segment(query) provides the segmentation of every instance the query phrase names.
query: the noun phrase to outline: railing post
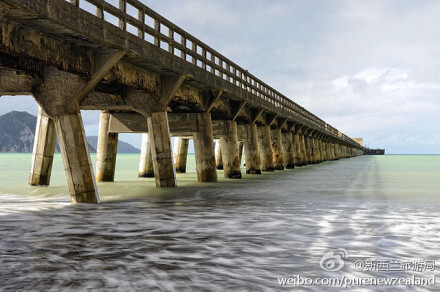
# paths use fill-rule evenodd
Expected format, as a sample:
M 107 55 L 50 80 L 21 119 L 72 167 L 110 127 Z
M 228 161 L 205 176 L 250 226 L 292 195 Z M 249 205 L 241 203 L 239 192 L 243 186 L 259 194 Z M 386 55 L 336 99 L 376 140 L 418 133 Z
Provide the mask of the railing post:
M 160 36 L 159 38 L 160 32 L 160 24 L 159 20 L 155 19 L 154 20 L 154 29 L 156 30 L 157 34 L 157 36 L 154 36 L 154 45 L 160 47 Z
M 144 24 L 145 24 L 145 11 L 140 9 L 138 9 L 138 20 Z M 145 30 L 142 28 L 138 28 L 138 37 L 142 38 L 143 40 L 145 37 Z
M 169 53 L 174 54 L 174 43 L 173 45 L 174 37 L 174 30 L 171 28 L 169 28 L 168 31 L 168 36 L 172 41 L 168 43 L 168 52 L 171 52 Z
M 202 69 L 206 70 L 206 52 L 205 48 L 202 48 L 202 55 L 203 59 L 202 64 Z
M 193 56 L 197 53 L 196 50 L 196 44 L 193 40 L 191 41 L 192 45 L 192 50 L 193 54 L 191 60 L 192 64 L 196 65 L 196 58 Z
M 181 37 L 181 44 L 186 50 L 186 39 L 182 34 Z M 185 60 L 186 62 L 186 52 L 183 50 L 181 50 L 181 58 Z
M 215 56 L 211 51 L 211 61 L 214 65 L 213 67 L 211 64 L 211 73 L 215 75 Z
M 70 0 L 70 3 L 78 7 L 79 7 L 79 0 Z
M 123 14 L 125 15 L 126 11 L 126 0 L 119 0 L 119 10 L 120 10 L 125 13 Z M 120 28 L 125 31 L 126 31 L 126 21 L 125 16 L 122 18 L 123 19 L 119 18 L 119 28 Z

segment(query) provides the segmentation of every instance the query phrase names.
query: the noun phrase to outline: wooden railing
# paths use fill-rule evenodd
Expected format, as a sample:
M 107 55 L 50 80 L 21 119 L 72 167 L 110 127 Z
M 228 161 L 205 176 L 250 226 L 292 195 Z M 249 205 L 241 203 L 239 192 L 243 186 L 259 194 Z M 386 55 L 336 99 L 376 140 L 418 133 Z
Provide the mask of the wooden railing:
M 164 50 L 229 82 L 243 90 L 260 98 L 265 102 L 276 107 L 286 111 L 292 115 L 304 119 L 319 128 L 337 135 L 337 130 L 310 112 L 277 91 L 224 56 L 174 24 L 137 0 L 64 0 L 89 12 L 95 10 L 96 16 Z

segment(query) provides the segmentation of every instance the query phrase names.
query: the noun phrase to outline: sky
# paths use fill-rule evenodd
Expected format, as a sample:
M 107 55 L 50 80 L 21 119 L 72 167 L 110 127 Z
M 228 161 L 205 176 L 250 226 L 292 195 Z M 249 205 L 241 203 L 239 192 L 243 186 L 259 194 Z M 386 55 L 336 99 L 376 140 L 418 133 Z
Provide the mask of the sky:
M 355 0 L 265 0 L 242 1 L 218 0 L 141 0 L 148 6 L 213 48 L 286 96 L 298 103 L 350 137 L 362 137 L 366 146 L 386 148 L 388 154 L 440 154 L 440 131 L 440 38 L 440 1 L 386 0 L 359 1 Z M 31 97 L 0 97 L 0 115 L 12 110 L 25 110 L 36 115 L 36 106 Z M 87 135 L 97 135 L 99 111 L 82 111 Z M 119 138 L 140 148 L 141 135 L 123 134 Z

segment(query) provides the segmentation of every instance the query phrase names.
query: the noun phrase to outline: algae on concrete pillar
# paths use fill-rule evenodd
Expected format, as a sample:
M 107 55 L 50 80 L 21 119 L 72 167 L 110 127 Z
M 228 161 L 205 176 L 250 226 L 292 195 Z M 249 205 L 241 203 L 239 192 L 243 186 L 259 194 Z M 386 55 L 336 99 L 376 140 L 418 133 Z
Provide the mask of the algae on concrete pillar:
M 223 162 L 221 150 L 220 143 L 220 139 L 216 139 L 215 142 L 215 153 L 216 167 L 218 170 L 222 170 L 223 168 Z
M 245 161 L 246 167 L 246 174 L 261 174 L 261 161 L 259 152 L 258 147 L 258 140 L 257 127 L 255 123 L 250 124 L 246 125 L 247 138 L 244 142 Z
M 224 175 L 227 178 L 241 178 L 242 176 L 240 166 L 239 156 L 238 152 L 238 148 L 237 125 L 235 121 L 231 121 L 227 120 L 225 123 L 225 136 L 220 137 L 220 144 L 222 152 Z
M 287 133 L 282 133 L 282 149 L 284 161 L 284 166 L 288 169 L 294 169 L 295 167 L 295 156 L 294 151 L 293 136 L 291 132 Z
M 297 133 L 295 133 L 293 137 L 294 138 L 295 156 L 295 166 L 296 166 L 300 167 L 304 165 L 302 150 L 301 151 L 300 135 Z
M 111 114 L 106 111 L 102 111 L 100 117 L 97 148 L 96 165 L 96 171 L 95 175 L 96 181 L 114 181 L 117 151 L 118 137 L 117 133 L 108 133 L 109 123 Z
M 94 177 L 90 156 L 83 124 L 80 111 L 76 113 L 72 113 L 60 115 L 55 118 L 55 127 L 63 159 L 70 195 L 73 203 L 99 203 L 99 196 Z
M 310 164 L 314 164 L 313 158 L 312 155 L 313 148 L 311 144 L 310 138 L 308 136 L 304 136 L 305 147 L 306 151 L 307 163 Z
M 258 130 L 258 147 L 260 154 L 261 166 L 261 170 L 265 172 L 273 172 L 274 170 L 273 158 L 272 149 L 271 135 L 270 130 L 270 126 L 266 125 L 265 126 L 259 127 Z
M 52 119 L 45 113 L 41 107 L 39 107 L 36 128 L 33 149 L 33 153 L 30 173 L 29 178 L 29 184 L 34 186 L 39 185 L 49 185 L 50 181 L 52 167 L 56 141 L 56 136 L 55 125 Z
M 151 144 L 149 138 L 149 134 L 147 133 L 143 133 L 140 159 L 139 168 L 139 172 L 138 176 L 141 177 L 154 177 L 153 160 L 152 161 Z
M 274 169 L 277 170 L 284 170 L 284 161 L 281 143 L 282 145 L 281 138 L 281 128 L 276 128 L 272 130 L 271 129 L 272 146 L 271 144 L 272 150 Z
M 172 156 L 171 144 L 167 112 L 155 112 L 150 114 L 147 119 L 149 135 L 151 146 L 152 157 L 153 161 L 154 175 L 156 183 L 156 187 L 175 187 L 177 186 Z
M 175 171 L 178 173 L 186 173 L 186 168 L 188 151 L 189 139 L 187 139 L 180 137 L 176 137 L 174 140 L 173 154 Z
M 202 113 L 197 113 L 197 129 L 198 131 L 194 133 L 194 146 L 196 163 L 197 175 L 199 182 L 217 182 L 217 174 L 215 157 L 211 116 L 210 112 L 206 112 Z
M 306 140 L 304 135 L 302 133 L 300 136 L 299 134 L 299 139 L 302 157 L 303 164 L 301 165 L 305 166 L 309 163 L 307 150 L 305 140 Z

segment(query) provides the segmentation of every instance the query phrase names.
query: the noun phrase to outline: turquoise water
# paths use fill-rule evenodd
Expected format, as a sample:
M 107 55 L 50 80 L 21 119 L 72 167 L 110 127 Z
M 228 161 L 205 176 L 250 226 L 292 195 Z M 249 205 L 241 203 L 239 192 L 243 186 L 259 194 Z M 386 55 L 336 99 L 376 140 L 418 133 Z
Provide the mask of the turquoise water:
M 50 187 L 31 187 L 27 185 L 31 154 L 0 154 L 0 264 L 0 287 L 16 290 L 77 290 L 92 289 L 105 290 L 222 291 L 340 291 L 327 286 L 280 286 L 280 277 L 377 277 L 438 276 L 438 271 L 368 271 L 355 269 L 355 262 L 360 260 L 419 261 L 440 261 L 438 250 L 440 226 L 440 155 L 394 155 L 357 157 L 294 169 L 259 175 L 246 175 L 240 180 L 223 179 L 223 172 L 219 171 L 219 183 L 196 183 L 194 156 L 189 154 L 187 173 L 177 175 L 178 189 L 156 189 L 152 178 L 137 178 L 138 154 L 118 154 L 115 183 L 98 183 L 102 205 L 71 205 L 68 194 L 60 155 L 55 156 Z M 345 249 L 349 255 L 343 268 L 337 271 L 326 271 L 320 265 L 323 255 L 339 249 Z M 357 286 L 358 291 L 437 291 L 436 286 L 410 286 Z

